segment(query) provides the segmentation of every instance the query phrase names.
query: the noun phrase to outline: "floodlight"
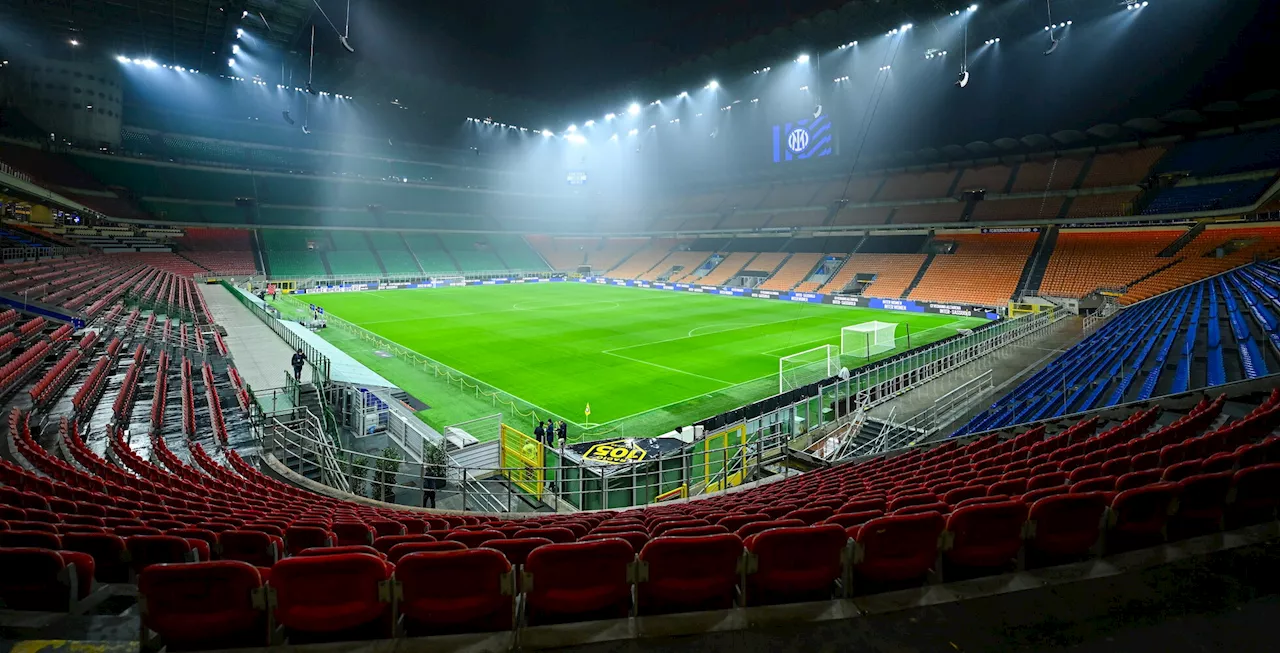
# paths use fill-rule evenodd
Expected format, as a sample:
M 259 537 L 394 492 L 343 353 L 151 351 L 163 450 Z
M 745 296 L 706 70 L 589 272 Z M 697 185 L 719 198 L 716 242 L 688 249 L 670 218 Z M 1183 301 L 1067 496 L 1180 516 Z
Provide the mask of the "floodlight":
M 233 58 L 229 58 L 228 61 L 228 66 L 233 68 L 236 64 L 236 60 Z
M 639 104 L 633 102 L 628 108 L 628 113 L 633 116 L 640 114 L 641 108 Z
M 710 90 L 715 90 L 719 88 L 719 84 L 716 80 L 712 80 L 707 84 L 706 88 Z
M 150 59 L 145 59 L 141 63 L 144 67 L 149 69 L 153 69 L 158 67 L 157 63 Z
M 970 12 L 974 12 L 978 9 L 978 5 L 976 4 L 972 4 L 966 9 Z
M 586 138 L 579 134 L 568 134 L 565 138 L 571 143 L 577 145 L 586 144 Z
M 686 98 L 688 97 L 688 93 L 687 91 L 683 91 L 677 96 L 680 98 Z
M 905 24 L 900 28 L 902 32 L 904 32 L 910 30 L 913 26 L 914 25 L 910 23 L 906 23 L 908 24 Z
M 119 63 L 126 64 L 131 63 L 131 60 L 127 57 L 121 55 L 117 55 L 116 59 Z
M 808 63 L 810 59 L 809 54 L 802 54 L 797 57 L 796 62 L 802 64 Z
M 636 136 L 638 133 L 638 129 L 632 128 L 628 133 L 629 136 Z
M 232 50 L 233 54 L 239 54 L 240 52 L 240 48 L 238 44 L 233 44 L 232 46 Z
M 236 33 L 236 38 L 238 39 L 243 37 L 245 33 L 243 29 L 241 28 L 237 28 Z
M 541 134 L 545 137 L 549 137 L 553 135 L 551 131 L 546 129 L 545 129 L 541 131 Z
M 75 46 L 79 46 L 80 42 L 79 41 L 75 39 L 71 39 L 70 41 L 69 39 L 69 44 L 74 47 Z
M 590 127 L 594 126 L 595 122 L 594 120 L 589 120 L 584 123 L 585 127 Z
M 609 113 L 605 115 L 605 119 L 608 121 L 612 121 L 616 118 L 616 114 L 612 113 Z
M 618 136 L 615 132 L 614 134 L 610 136 L 609 141 L 617 141 Z
M 572 133 L 577 131 L 577 126 L 574 124 L 570 124 L 566 130 L 567 132 Z

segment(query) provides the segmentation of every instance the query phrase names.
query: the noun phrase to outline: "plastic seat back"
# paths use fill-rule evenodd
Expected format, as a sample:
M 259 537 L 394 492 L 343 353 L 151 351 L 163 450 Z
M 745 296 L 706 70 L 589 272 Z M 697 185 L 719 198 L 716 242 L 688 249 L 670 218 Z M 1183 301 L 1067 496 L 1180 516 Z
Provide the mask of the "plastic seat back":
M 552 527 L 547 527 L 543 528 L 533 528 L 521 530 L 516 533 L 516 538 L 542 537 L 550 540 L 554 543 L 566 543 L 575 541 L 576 537 L 572 531 L 566 528 Z
M 63 557 L 56 551 L 42 548 L 6 547 L 0 549 L 0 600 L 8 609 L 59 612 L 68 611 L 76 598 L 74 589 L 79 582 Z
M 966 506 L 959 508 L 948 517 L 946 528 L 948 541 L 944 555 L 947 562 L 968 567 L 998 568 L 1009 565 L 1016 557 L 1022 545 L 1022 535 L 1028 512 L 1027 506 L 1019 500 Z
M 148 566 L 154 564 L 195 562 L 193 549 L 190 543 L 180 537 L 165 535 L 141 535 L 127 538 L 124 542 L 129 555 L 130 565 L 134 573 L 139 573 Z
M 506 539 L 501 532 L 490 530 L 474 530 L 472 531 L 455 531 L 445 538 L 448 541 L 456 541 L 461 542 L 469 548 L 476 548 L 491 540 L 502 539 Z
M 890 515 L 872 520 L 854 529 L 849 529 L 856 543 L 854 569 L 858 576 L 876 582 L 896 582 L 923 578 L 932 568 L 937 557 L 939 537 L 945 529 L 946 521 L 940 513 L 930 512 L 908 515 Z
M 413 542 L 429 542 L 438 541 L 433 536 L 422 534 L 405 534 L 397 535 L 383 536 L 376 538 L 373 544 L 374 549 L 382 553 L 389 553 L 390 549 L 398 544 Z
M 503 554 L 512 566 L 520 566 L 524 565 L 529 554 L 539 547 L 553 543 L 545 538 L 532 537 L 532 538 L 496 539 L 487 541 L 483 544 L 483 548 L 496 550 Z
M 57 550 L 61 548 L 61 540 L 59 535 L 42 531 L 20 530 L 0 531 L 0 547 L 15 548 L 39 548 Z
M 748 605 L 763 605 L 829 599 L 835 582 L 841 576 L 848 537 L 844 529 L 836 525 L 820 525 L 808 527 L 788 527 L 766 530 L 750 537 L 744 542 L 749 555 L 746 593 Z
M 420 541 L 418 542 L 406 542 L 397 544 L 388 551 L 387 558 L 392 564 L 396 563 L 403 557 L 412 553 L 426 551 L 442 551 L 463 550 L 467 549 L 466 545 L 457 541 Z
M 513 626 L 514 577 L 511 564 L 501 552 L 486 548 L 465 550 L 416 552 L 401 558 L 396 567 L 395 577 L 401 589 L 400 612 L 405 618 L 405 628 L 411 636 L 423 636 L 510 630 Z
M 221 559 L 242 561 L 257 567 L 272 567 L 283 555 L 283 542 L 275 536 L 258 531 L 245 529 L 229 531 L 219 534 L 220 553 Z
M 389 614 L 389 605 L 383 598 L 391 596 L 385 583 L 391 578 L 393 566 L 377 557 L 364 554 L 342 554 L 333 556 L 297 557 L 283 559 L 272 568 L 269 584 L 275 595 L 274 618 L 287 630 L 307 634 L 311 639 L 367 626 L 374 626 Z M 383 637 L 390 635 L 390 620 L 386 619 L 385 628 L 376 628 Z
M 159 635 L 165 645 L 174 649 L 256 647 L 267 645 L 266 613 L 255 602 L 255 595 L 261 591 L 262 583 L 258 570 L 246 562 L 226 560 L 177 565 L 159 564 L 147 567 L 138 577 L 139 601 L 142 625 Z
M 739 537 L 745 540 L 751 536 L 772 528 L 793 527 L 805 526 L 804 522 L 792 519 L 790 520 L 774 520 L 749 523 L 739 528 L 736 533 Z
M 662 537 L 649 541 L 639 553 L 640 577 L 637 587 L 637 613 L 643 615 L 660 614 L 732 608 L 737 586 L 739 564 L 743 551 L 743 542 L 734 534 L 724 533 L 700 537 Z
M 531 625 L 626 617 L 630 609 L 629 567 L 636 554 L 625 541 L 613 539 L 595 541 L 553 544 L 540 547 L 531 553 L 526 561 L 523 584 L 526 597 L 527 622 Z
M 1177 496 L 1178 486 L 1172 483 L 1156 483 L 1122 491 L 1112 499 L 1109 525 L 1111 533 L 1107 548 L 1118 551 L 1153 545 L 1165 541 L 1165 529 L 1173 506 Z
M 305 549 L 318 547 L 335 546 L 336 539 L 331 531 L 315 526 L 292 526 L 285 530 L 286 549 L 289 555 L 294 555 Z

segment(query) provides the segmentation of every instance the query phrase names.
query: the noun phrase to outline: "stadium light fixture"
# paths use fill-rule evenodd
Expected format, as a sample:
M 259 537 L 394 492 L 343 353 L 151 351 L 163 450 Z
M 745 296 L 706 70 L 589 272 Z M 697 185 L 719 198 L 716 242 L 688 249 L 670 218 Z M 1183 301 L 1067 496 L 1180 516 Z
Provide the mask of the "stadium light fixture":
M 913 24 L 909 23 L 908 23 L 901 26 L 900 31 L 903 32 L 909 31 L 913 26 Z
M 706 85 L 706 89 L 711 90 L 717 90 L 719 87 L 718 81 L 712 80 Z M 767 68 L 764 70 L 768 70 Z
M 566 135 L 566 140 L 575 145 L 581 145 L 586 143 L 586 138 L 579 134 L 574 133 Z
M 567 127 L 566 131 L 570 133 L 576 132 L 578 127 L 574 124 L 572 124 Z
M 69 39 L 69 44 L 74 47 L 76 47 L 80 45 L 79 41 L 75 39 Z
M 802 54 L 797 57 L 796 62 L 800 64 L 804 64 L 810 62 L 810 56 L 807 54 Z
M 158 67 L 157 63 L 150 59 L 146 59 L 141 61 L 141 65 L 148 69 L 154 69 Z
M 615 119 L 617 115 L 613 113 L 609 113 L 605 115 L 606 122 L 607 121 L 611 121 Z
M 229 58 L 228 61 L 228 66 L 231 67 L 235 67 L 237 61 L 233 58 Z
M 594 126 L 595 122 L 594 120 L 587 120 L 584 124 L 584 126 L 589 127 L 590 127 Z
M 128 64 L 132 61 L 127 57 L 122 56 L 124 55 L 118 55 L 116 58 L 117 61 L 122 64 Z
M 237 28 L 236 31 L 236 38 L 238 39 L 242 38 L 245 34 L 245 32 L 243 28 Z
M 683 91 L 677 96 L 680 98 L 685 99 L 683 98 L 688 98 L 688 94 L 689 95 L 687 91 Z
M 638 129 L 632 128 L 628 133 L 629 136 L 636 136 L 638 133 Z
M 633 102 L 628 108 L 628 113 L 633 116 L 639 115 L 641 111 L 641 106 L 637 103 Z
M 979 5 L 975 4 L 971 4 L 967 9 L 968 12 L 973 12 L 977 11 Z
M 233 44 L 232 47 L 232 53 L 235 54 L 239 54 L 240 52 L 240 48 L 238 44 Z
M 807 91 L 809 90 L 809 86 L 805 85 L 803 86 L 801 86 L 799 90 L 802 91 Z
M 553 135 L 551 131 L 547 129 L 542 129 L 541 134 L 545 137 L 549 137 Z

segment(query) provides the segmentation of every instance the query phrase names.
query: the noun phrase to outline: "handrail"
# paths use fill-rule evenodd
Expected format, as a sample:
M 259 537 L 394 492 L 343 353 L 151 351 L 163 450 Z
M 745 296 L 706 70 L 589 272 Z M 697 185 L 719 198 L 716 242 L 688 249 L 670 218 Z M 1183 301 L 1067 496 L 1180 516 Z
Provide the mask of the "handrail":
M 280 321 L 257 302 L 253 301 L 239 289 L 224 280 L 219 280 L 220 284 L 283 340 L 295 349 L 302 349 L 313 369 L 313 381 L 319 387 L 325 387 L 331 380 L 331 363 L 329 359 L 297 334 L 285 327 Z

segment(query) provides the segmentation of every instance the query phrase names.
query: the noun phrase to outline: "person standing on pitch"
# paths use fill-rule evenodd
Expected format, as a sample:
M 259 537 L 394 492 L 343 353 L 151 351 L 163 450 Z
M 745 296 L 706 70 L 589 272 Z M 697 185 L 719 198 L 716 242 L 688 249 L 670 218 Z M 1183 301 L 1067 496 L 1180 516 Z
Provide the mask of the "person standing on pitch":
M 294 376 L 295 381 L 299 381 L 304 364 L 307 360 L 306 356 L 301 348 L 299 348 L 292 357 L 291 363 L 293 368 Z
M 534 431 L 535 439 L 541 444 L 545 444 L 545 439 L 546 431 L 544 427 L 545 423 L 542 421 L 540 421 Z
M 559 441 L 561 446 L 563 447 L 567 440 L 567 426 L 565 421 L 561 420 L 558 425 L 556 431 L 556 437 Z

